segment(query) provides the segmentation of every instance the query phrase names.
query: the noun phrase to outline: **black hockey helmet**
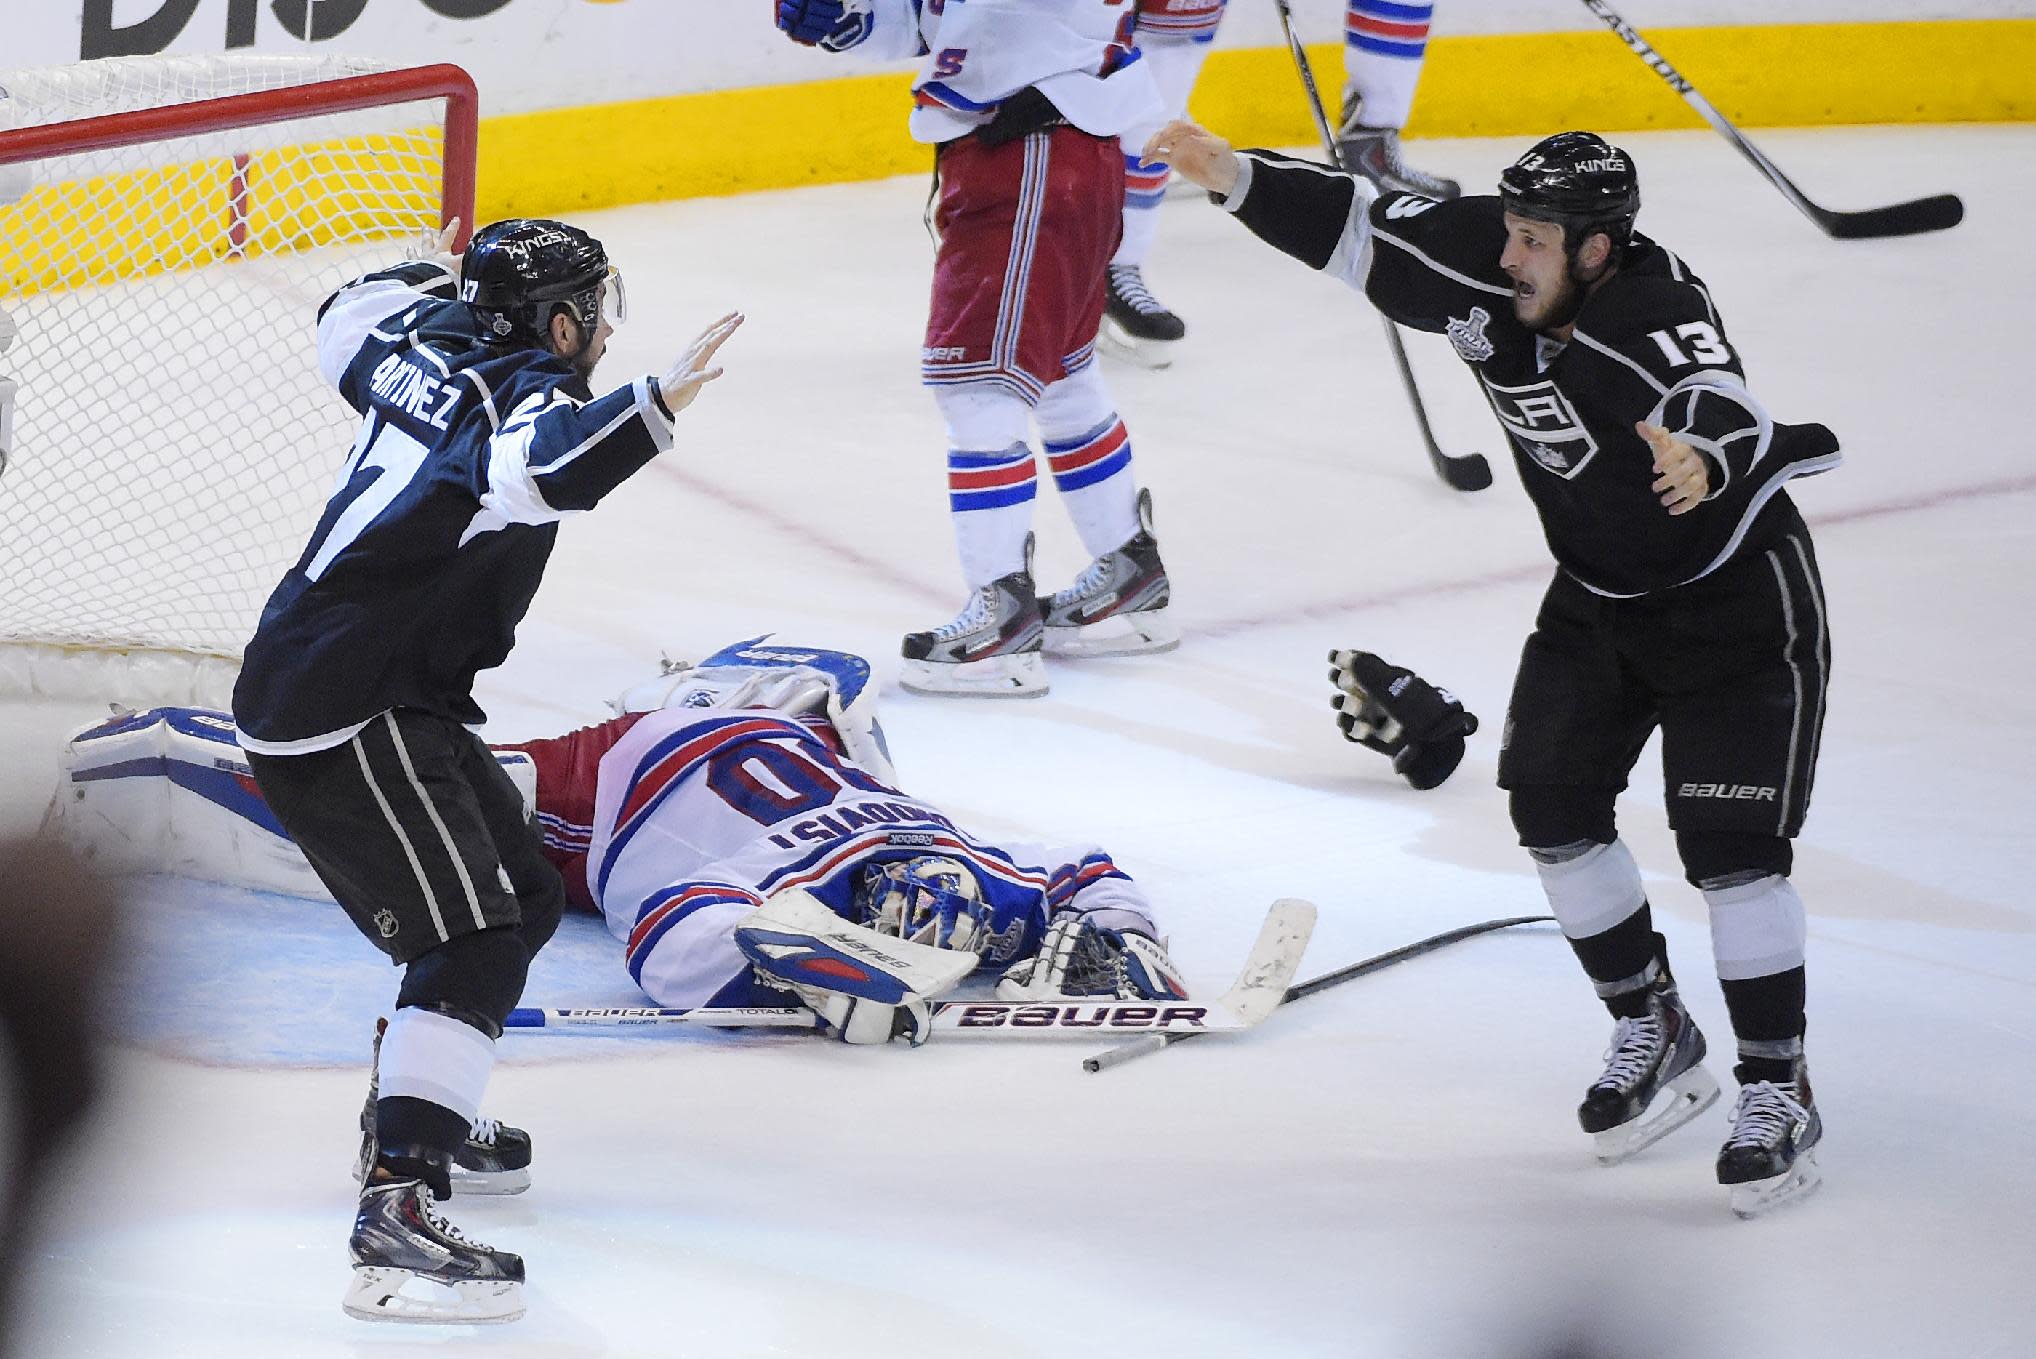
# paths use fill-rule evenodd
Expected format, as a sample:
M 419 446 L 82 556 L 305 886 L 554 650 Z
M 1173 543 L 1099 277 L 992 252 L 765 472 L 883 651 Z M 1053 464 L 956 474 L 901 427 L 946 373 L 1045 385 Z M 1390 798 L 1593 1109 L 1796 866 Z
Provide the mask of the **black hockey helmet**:
M 551 317 L 563 306 L 583 329 L 591 331 L 601 319 L 604 293 L 613 288 L 610 320 L 622 320 L 620 281 L 599 241 L 579 228 L 550 219 L 511 219 L 487 225 L 474 233 L 463 258 L 461 297 L 478 311 L 487 338 L 494 343 L 546 344 Z
M 1572 254 L 1590 233 L 1603 230 L 1613 242 L 1615 256 L 1629 244 L 1640 203 L 1637 171 L 1630 156 L 1597 134 L 1569 130 L 1540 140 L 1500 175 L 1499 191 L 1505 211 L 1521 217 L 1563 226 L 1567 248 Z

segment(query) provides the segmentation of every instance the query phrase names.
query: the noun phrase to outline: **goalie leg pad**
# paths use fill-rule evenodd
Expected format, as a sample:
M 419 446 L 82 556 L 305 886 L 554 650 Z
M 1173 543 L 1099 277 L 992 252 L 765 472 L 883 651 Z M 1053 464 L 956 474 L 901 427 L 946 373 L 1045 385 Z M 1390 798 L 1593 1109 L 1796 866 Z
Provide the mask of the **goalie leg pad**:
M 921 1044 L 930 1028 L 929 999 L 953 987 L 975 967 L 977 955 L 910 942 L 849 922 L 802 889 L 776 893 L 734 932 L 738 947 L 760 971 L 786 984 L 827 1022 L 838 1037 L 854 1043 L 883 1042 L 899 1035 Z

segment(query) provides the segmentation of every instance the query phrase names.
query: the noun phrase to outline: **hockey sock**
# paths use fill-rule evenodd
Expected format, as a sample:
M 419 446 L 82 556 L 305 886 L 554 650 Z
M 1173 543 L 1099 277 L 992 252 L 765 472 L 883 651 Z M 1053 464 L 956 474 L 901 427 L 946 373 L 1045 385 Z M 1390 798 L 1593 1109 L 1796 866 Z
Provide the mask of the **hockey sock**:
M 1755 1074 L 1741 1079 L 1786 1081 L 1800 1052 L 1805 1024 L 1805 957 L 1807 922 L 1803 903 L 1786 876 L 1749 870 L 1705 880 L 1700 886 L 1709 909 L 1716 965 L 1744 1067 Z
M 1571 947 L 1593 982 L 1595 991 L 1614 1018 L 1637 1018 L 1646 1013 L 1648 996 L 1656 981 L 1667 973 L 1665 940 L 1651 929 L 1651 909 L 1644 904 L 1640 911 L 1611 930 L 1583 939 L 1570 939 Z
M 472 1025 L 430 1009 L 407 1005 L 397 1010 L 384 1035 L 379 1058 L 379 1114 L 395 1098 L 407 1098 L 443 1107 L 469 1126 L 477 1116 L 494 1061 L 494 1041 Z M 384 1138 L 385 1145 L 419 1138 Z
M 1098 366 L 1091 360 L 1048 387 L 1033 412 L 1054 479 L 1083 544 L 1093 558 L 1117 549 L 1139 532 L 1137 485 L 1133 475 L 1131 442 Z
M 1793 1067 L 1802 1054 L 1805 1027 L 1806 973 L 1801 966 L 1764 977 L 1721 981 L 1721 985 L 1737 1043 L 1742 1083 L 1759 1080 L 1786 1081 L 1792 1078 Z
M 1170 168 L 1166 162 L 1144 162 L 1133 149 L 1125 154 L 1126 176 L 1122 236 L 1110 263 L 1117 265 L 1142 265 L 1149 252 L 1158 228 L 1158 211 L 1170 173 Z
M 1549 906 L 1566 936 L 1575 941 L 1606 932 L 1646 908 L 1646 897 L 1637 864 L 1622 841 L 1615 838 L 1605 843 L 1584 839 L 1550 848 L 1529 848 Z
M 1132 451 L 1126 426 L 1113 413 L 1107 422 L 1073 439 L 1064 441 L 1046 440 L 1046 449 L 1054 480 L 1082 541 L 1092 557 L 1100 557 L 1120 547 L 1139 532 L 1136 483 L 1131 472 Z
M 1433 3 L 1409 3 L 1405 0 L 1347 0 L 1345 62 L 1350 91 L 1361 100 L 1359 119 L 1365 127 L 1401 128 L 1407 122 L 1423 63 L 1433 10 Z
M 430 1186 L 438 1199 L 450 1198 L 449 1168 L 456 1150 L 467 1138 L 473 1123 L 446 1107 L 417 1097 L 383 1097 L 377 1101 L 375 1118 L 377 1150 L 375 1168 L 393 1178 L 416 1178 Z
M 970 383 L 934 387 L 934 395 L 947 429 L 950 504 L 964 580 L 973 591 L 1025 567 L 1025 542 L 1030 529 L 1037 477 L 1033 451 L 1027 441 L 1032 412 L 1027 403 L 1012 391 L 996 383 Z
M 1024 569 L 1026 540 L 1037 490 L 1033 449 L 1023 442 L 996 453 L 948 451 L 950 504 L 964 578 L 971 590 L 978 589 L 1003 576 Z

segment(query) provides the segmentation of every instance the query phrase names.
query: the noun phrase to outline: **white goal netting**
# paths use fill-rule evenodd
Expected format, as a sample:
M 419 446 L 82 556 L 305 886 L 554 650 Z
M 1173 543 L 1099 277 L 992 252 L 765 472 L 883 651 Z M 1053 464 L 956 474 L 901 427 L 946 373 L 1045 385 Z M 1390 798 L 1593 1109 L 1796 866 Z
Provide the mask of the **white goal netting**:
M 445 100 L 415 98 L 347 112 L 321 105 L 360 91 L 328 83 L 375 73 L 373 64 L 347 58 L 248 56 L 122 58 L 40 70 L 0 71 L 0 650 L 0 688 L 67 688 L 52 660 L 167 657 L 229 674 L 269 592 L 302 545 L 351 442 L 353 418 L 317 374 L 314 321 L 318 304 L 339 282 L 392 261 L 445 210 Z M 79 121 L 149 110 L 145 139 L 93 150 L 105 124 Z M 192 107 L 202 101 L 288 89 L 287 99 Z M 286 121 L 268 121 L 280 101 L 290 105 Z M 27 135 L 46 143 L 22 155 Z

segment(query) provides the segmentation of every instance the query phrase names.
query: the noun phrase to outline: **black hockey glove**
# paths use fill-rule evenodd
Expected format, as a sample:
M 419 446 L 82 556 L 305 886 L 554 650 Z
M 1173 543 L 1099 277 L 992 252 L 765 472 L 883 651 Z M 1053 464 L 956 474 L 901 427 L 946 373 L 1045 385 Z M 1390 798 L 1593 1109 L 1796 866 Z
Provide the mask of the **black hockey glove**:
M 1478 730 L 1478 719 L 1452 694 L 1369 652 L 1336 649 L 1330 653 L 1332 682 L 1338 691 L 1332 701 L 1337 723 L 1345 738 L 1390 756 L 1394 770 L 1418 790 L 1432 789 L 1447 779 L 1461 761 L 1465 750 L 1464 738 Z

